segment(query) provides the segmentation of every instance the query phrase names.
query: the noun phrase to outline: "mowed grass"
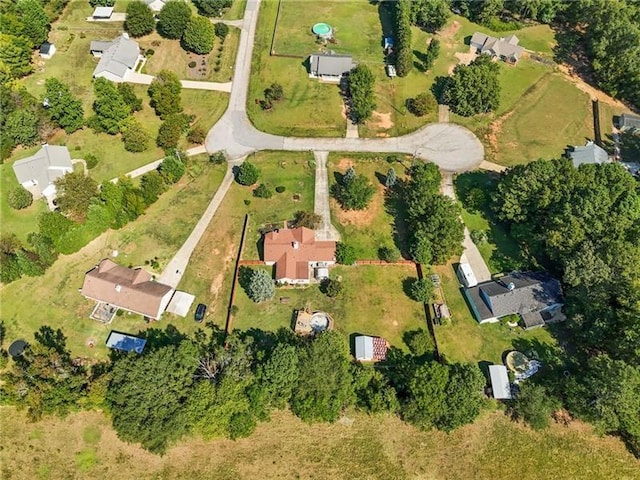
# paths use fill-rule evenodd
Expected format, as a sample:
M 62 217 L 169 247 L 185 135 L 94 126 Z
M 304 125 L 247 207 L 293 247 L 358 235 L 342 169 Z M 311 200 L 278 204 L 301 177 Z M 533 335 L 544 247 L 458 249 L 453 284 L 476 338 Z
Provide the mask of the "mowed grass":
M 391 416 L 368 416 L 349 411 L 348 416 L 353 422 L 338 422 L 334 424 L 306 424 L 287 412 L 275 412 L 270 422 L 261 424 L 250 437 L 233 441 L 226 439 L 209 441 L 193 438 L 181 442 L 161 457 L 119 440 L 104 413 L 84 412 L 70 415 L 64 419 L 51 418 L 37 423 L 27 423 L 25 415 L 3 406 L 0 436 L 3 448 L 0 454 L 3 477 L 21 480 L 40 478 L 108 478 L 116 476 L 123 479 L 156 478 L 170 479 L 203 478 L 214 480 L 268 478 L 359 479 L 407 479 L 412 478 L 465 480 L 471 478 L 481 480 L 512 478 L 538 480 L 542 471 L 547 476 L 560 480 L 592 479 L 627 480 L 637 478 L 640 462 L 627 452 L 619 439 L 597 436 L 590 426 L 575 421 L 567 427 L 554 424 L 539 433 L 511 421 L 501 412 L 484 413 L 475 423 L 448 433 L 433 431 L 422 432 Z M 83 434 L 89 426 L 101 433 L 99 443 L 89 443 Z M 79 473 L 79 459 L 86 470 Z
M 68 345 L 74 355 L 105 359 L 107 352 L 104 342 L 110 329 L 134 333 L 149 327 L 164 328 L 169 322 L 163 321 L 146 325 L 141 316 L 127 315 L 116 317 L 109 327 L 88 318 L 95 303 L 85 299 L 77 291 L 82 285 L 84 274 L 102 259 L 111 256 L 114 251 L 118 252 L 116 262 L 126 266 L 144 266 L 146 262 L 156 258 L 161 267 L 153 273 L 159 274 L 168 261 L 183 243 L 204 211 L 224 175 L 225 167 L 209 165 L 206 155 L 191 161 L 188 174 L 168 191 L 137 220 L 116 231 L 109 230 L 75 254 L 62 256 L 41 277 L 26 277 L 0 288 L 3 319 L 7 328 L 6 338 L 11 341 L 17 338 L 33 339 L 33 333 L 42 325 L 60 328 L 68 338 Z M 89 339 L 95 339 L 96 347 L 91 349 L 86 345 Z M 179 319 L 188 324 L 194 323 L 185 319 Z M 154 272 L 150 266 L 146 266 L 149 271 Z
M 193 73 L 188 65 L 190 61 L 197 61 L 197 70 L 201 68 L 202 57 L 188 52 L 183 49 L 179 40 L 173 40 L 163 39 L 156 31 L 138 40 L 142 50 L 153 49 L 154 53 L 147 61 L 144 67 L 144 73 L 156 75 L 161 71 L 167 69 L 177 74 L 180 79 L 202 81 L 227 82 L 231 81 L 236 58 L 240 34 L 240 29 L 231 26 L 223 44 L 216 35 L 213 50 L 206 57 L 207 67 L 207 73 L 205 77 L 198 72 Z M 219 71 L 215 72 L 216 60 L 220 59 Z M 161 44 L 156 46 L 153 42 Z
M 271 200 L 253 197 L 253 189 L 257 186 L 245 187 L 234 182 L 193 253 L 181 282 L 179 288 L 195 295 L 196 301 L 193 306 L 193 310 L 198 302 L 208 306 L 205 322 L 212 322 L 224 329 L 233 275 L 233 270 L 238 251 L 245 214 L 249 213 L 250 219 L 242 259 L 260 260 L 260 236 L 259 229 L 266 224 L 291 220 L 297 210 L 313 210 L 314 184 L 314 172 L 313 157 L 307 152 L 258 152 L 247 160 L 256 164 L 261 170 L 261 176 L 257 183 L 265 183 L 273 190 L 280 185 L 285 186 L 284 193 L 275 193 Z M 292 198 L 297 194 L 301 198 L 297 201 Z M 251 202 L 246 206 L 245 201 Z
M 275 297 L 271 300 L 257 304 L 250 300 L 240 287 L 237 292 L 236 303 L 239 312 L 234 317 L 233 328 L 241 330 L 255 328 L 265 330 L 276 330 L 280 328 L 291 328 L 294 310 L 308 308 L 313 311 L 320 310 L 329 313 L 334 320 L 335 329 L 347 337 L 353 349 L 353 338 L 358 334 L 370 335 L 383 337 L 395 347 L 406 350 L 402 335 L 410 330 L 426 329 L 426 317 L 422 305 L 408 298 L 403 290 L 407 280 L 417 278 L 415 267 L 410 266 L 375 266 L 361 265 L 357 266 L 339 266 L 331 269 L 330 277 L 341 279 L 345 289 L 339 297 L 330 298 L 320 292 L 318 284 L 303 288 L 297 287 L 277 287 Z M 280 299 L 287 299 L 284 304 Z
M 375 193 L 368 207 L 363 210 L 344 211 L 335 199 L 330 200 L 332 222 L 341 234 L 342 241 L 354 247 L 358 259 L 378 259 L 378 250 L 383 246 L 392 247 L 402 251 L 406 250 L 404 243 L 404 232 L 399 232 L 398 225 L 392 213 L 394 206 L 387 197 L 387 189 L 383 183 L 389 168 L 393 166 L 400 181 L 404 176 L 404 167 L 398 163 L 390 164 L 384 160 L 384 156 L 331 153 L 327 164 L 329 185 L 334 185 L 350 166 L 353 166 L 357 174 L 364 174 L 375 188 Z
M 456 362 L 479 362 L 502 363 L 502 356 L 506 351 L 526 346 L 535 349 L 535 345 L 546 345 L 553 349 L 557 342 L 546 328 L 537 329 L 526 331 L 519 327 L 512 328 L 500 323 L 480 325 L 473 317 L 461 292 L 459 284 L 453 268 L 456 261 L 446 265 L 433 267 L 434 273 L 438 274 L 441 280 L 441 288 L 448 306 L 451 313 L 451 321 L 442 325 L 434 327 L 440 353 L 444 354 L 449 361 Z

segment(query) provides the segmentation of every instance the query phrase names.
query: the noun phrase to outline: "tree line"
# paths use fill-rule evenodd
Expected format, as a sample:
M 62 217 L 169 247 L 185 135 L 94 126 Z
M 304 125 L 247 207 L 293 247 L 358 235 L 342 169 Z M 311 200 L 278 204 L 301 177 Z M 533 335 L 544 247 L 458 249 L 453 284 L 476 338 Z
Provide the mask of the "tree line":
M 492 205 L 497 217 L 506 223 L 512 235 L 536 261 L 561 277 L 565 296 L 566 328 L 569 334 L 566 358 L 552 362 L 547 375 L 538 379 L 550 395 L 576 415 L 593 422 L 601 431 L 621 435 L 636 453 L 640 452 L 640 288 L 640 184 L 620 164 L 582 165 L 576 170 L 568 159 L 542 160 L 511 168 L 501 179 L 493 196 Z
M 449 431 L 471 422 L 478 416 L 485 402 L 482 392 L 486 379 L 476 364 L 443 364 L 433 361 L 431 338 L 425 330 L 409 332 L 405 337 L 411 353 L 392 348 L 388 359 L 380 369 L 353 361 L 347 343 L 341 334 L 329 331 L 312 338 L 300 338 L 288 330 L 235 332 L 224 340 L 223 333 L 214 327 L 210 334 L 200 330 L 190 338 L 170 325 L 164 330 L 150 329 L 142 334 L 148 339 L 144 354 L 112 352 L 109 361 L 87 366 L 73 358 L 66 347 L 66 340 L 61 331 L 42 326 L 22 355 L 10 363 L 3 374 L 0 389 L 4 402 L 18 406 L 34 421 L 49 415 L 63 415 L 83 409 L 102 409 L 109 412 L 114 428 L 122 440 L 140 444 L 149 451 L 161 454 L 187 434 L 208 439 L 226 437 L 234 439 L 251 435 L 259 422 L 268 421 L 272 410 L 288 408 L 305 422 L 336 422 L 350 407 L 372 415 L 388 412 L 400 415 L 404 420 L 422 429 L 436 428 Z

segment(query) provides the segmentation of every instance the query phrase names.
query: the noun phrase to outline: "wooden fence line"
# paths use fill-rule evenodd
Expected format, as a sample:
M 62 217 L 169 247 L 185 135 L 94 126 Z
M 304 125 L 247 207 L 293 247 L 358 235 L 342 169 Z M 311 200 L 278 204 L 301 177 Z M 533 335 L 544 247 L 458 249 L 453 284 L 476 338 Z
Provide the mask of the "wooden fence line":
M 240 243 L 236 260 L 232 286 L 225 325 L 225 335 L 228 336 L 232 330 L 232 308 L 234 304 L 239 268 L 241 264 L 241 258 L 246 235 L 249 218 L 248 212 L 245 216 Z
M 441 359 L 434 328 L 433 321 L 431 316 L 430 305 L 429 303 L 424 303 L 423 305 L 425 313 L 428 330 L 432 338 L 434 345 L 434 349 L 435 359 L 439 362 Z M 421 264 L 415 263 L 418 278 L 422 279 L 424 278 Z

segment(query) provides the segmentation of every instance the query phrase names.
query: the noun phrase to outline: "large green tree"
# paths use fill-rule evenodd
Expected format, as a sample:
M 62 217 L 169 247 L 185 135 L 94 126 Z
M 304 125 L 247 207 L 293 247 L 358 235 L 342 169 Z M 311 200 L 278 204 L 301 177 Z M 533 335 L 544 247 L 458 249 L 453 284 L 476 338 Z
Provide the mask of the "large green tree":
M 98 197 L 98 185 L 91 177 L 85 176 L 83 172 L 72 172 L 58 178 L 55 182 L 57 193 L 57 206 L 62 212 L 67 214 L 72 218 L 78 221 L 82 221 L 85 219 L 89 206 L 94 198 Z
M 496 110 L 499 106 L 500 96 L 500 84 L 498 79 L 500 68 L 488 55 L 480 55 L 468 65 L 461 64 L 456 66 L 453 73 L 446 83 L 443 99 L 455 114 L 467 117 Z
M 445 25 L 451 14 L 450 9 L 450 0 L 413 0 L 411 3 L 411 22 L 430 31 L 435 31 L 439 30 Z
M 215 33 L 214 26 L 208 18 L 200 16 L 194 16 L 189 21 L 184 31 L 182 38 L 182 44 L 186 50 L 199 54 L 208 54 L 213 48 L 215 37 Z
M 396 0 L 398 1 L 388 3 L 392 6 L 392 15 L 394 23 L 395 43 L 395 48 L 394 57 L 397 74 L 400 77 L 406 77 L 413 67 L 413 56 L 410 19 L 411 15 L 411 0 Z
M 151 83 L 148 89 L 148 93 L 151 99 L 151 106 L 154 108 L 157 115 L 164 119 L 169 115 L 182 112 L 181 94 L 182 86 L 179 77 L 173 72 L 169 70 L 162 70 L 154 79 Z
M 225 9 L 229 8 L 232 4 L 232 0 L 191 0 L 196 7 L 201 15 L 212 17 L 217 17 L 222 16 Z
M 340 204 L 343 209 L 348 210 L 363 210 L 369 205 L 375 193 L 375 189 L 367 177 L 361 174 L 357 176 L 354 171 L 350 168 L 340 181 L 332 185 L 331 190 L 331 194 Z
M 24 37 L 0 33 L 0 62 L 3 66 L 13 78 L 17 78 L 22 77 L 30 73 L 33 69 L 31 62 L 31 56 L 32 52 L 31 45 L 28 40 Z
M 126 31 L 133 37 L 140 37 L 151 33 L 155 27 L 155 21 L 153 12 L 147 4 L 139 0 L 135 0 L 128 3 L 126 11 L 126 20 L 124 26 Z
M 294 387 L 296 386 L 299 378 L 299 354 L 298 350 L 295 346 L 284 343 L 279 343 L 273 350 L 269 358 L 259 367 L 258 374 L 262 383 L 267 393 L 268 402 L 273 406 L 277 408 L 284 408 L 291 398 Z
M 359 64 L 349 73 L 348 82 L 351 102 L 350 107 L 350 114 L 355 123 L 361 124 L 371 117 L 372 112 L 376 108 L 374 90 L 375 78 L 370 68 L 365 64 Z
M 198 353 L 196 347 L 186 339 L 179 344 L 166 346 L 151 350 L 142 355 L 123 355 L 115 360 L 107 393 L 107 400 L 111 410 L 113 427 L 123 441 L 139 443 L 148 450 L 155 453 L 164 453 L 168 446 L 183 436 L 188 430 L 188 419 L 186 405 L 192 391 L 197 364 Z
M 53 77 L 45 80 L 45 90 L 46 110 L 50 118 L 59 126 L 64 129 L 67 133 L 71 133 L 83 127 L 83 111 L 82 102 L 72 94 L 68 85 Z
M 43 44 L 47 39 L 50 27 L 49 20 L 41 2 L 37 0 L 18 0 L 16 7 L 16 14 L 21 24 L 20 34 L 28 40 L 33 48 Z
M 184 0 L 169 0 L 163 7 L 158 16 L 157 30 L 163 37 L 171 39 L 177 39 L 181 38 L 191 17 L 191 8 Z
M 104 78 L 98 78 L 94 80 L 94 91 L 96 98 L 93 104 L 93 108 L 95 115 L 88 120 L 88 125 L 95 130 L 99 132 L 104 132 L 113 135 L 119 133 L 131 113 L 131 108 L 123 99 L 119 93 L 115 84 Z

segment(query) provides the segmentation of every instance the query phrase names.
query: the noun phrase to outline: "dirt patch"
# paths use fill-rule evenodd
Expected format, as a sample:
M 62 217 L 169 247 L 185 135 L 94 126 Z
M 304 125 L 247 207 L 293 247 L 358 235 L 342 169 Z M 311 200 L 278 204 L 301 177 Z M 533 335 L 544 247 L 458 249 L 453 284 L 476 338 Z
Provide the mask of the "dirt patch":
M 559 64 L 558 67 L 563 74 L 565 78 L 573 84 L 580 90 L 587 94 L 593 99 L 597 99 L 602 102 L 618 108 L 625 109 L 629 108 L 625 104 L 613 98 L 602 91 L 590 85 L 580 78 L 575 72 L 573 68 L 566 64 Z
M 469 65 L 478 55 L 474 52 L 469 52 L 465 53 L 461 52 L 457 52 L 453 55 L 458 59 L 458 64 Z M 449 74 L 452 74 L 454 69 L 456 65 L 449 66 Z
M 351 159 L 347 158 L 343 158 L 341 159 L 340 159 L 337 165 L 337 169 L 342 171 L 343 173 L 349 168 L 355 165 L 355 162 Z
M 226 275 L 231 275 L 229 266 L 234 260 L 237 248 L 234 242 L 228 244 L 227 248 L 223 256 L 223 266 L 213 280 L 210 286 L 210 293 L 213 295 L 212 302 L 215 301 L 223 285 L 224 281 Z M 213 258 L 219 257 L 221 252 L 217 249 L 214 249 L 211 253 Z
M 501 132 L 503 124 L 514 112 L 514 109 L 496 120 L 490 125 L 489 130 L 487 137 L 490 147 L 494 154 L 497 154 L 499 150 L 498 141 L 499 136 Z
M 381 184 L 376 185 L 377 190 L 372 199 L 367 209 L 363 210 L 352 210 L 346 211 L 342 209 L 335 199 L 331 198 L 330 201 L 332 213 L 340 224 L 345 225 L 352 225 L 358 227 L 365 227 L 371 224 L 381 214 L 384 207 L 384 199 L 385 187 Z
M 192 79 L 201 80 L 206 78 L 209 72 L 209 67 L 206 55 L 198 55 L 191 53 L 188 56 L 188 63 L 187 67 L 188 77 Z
M 453 39 L 461 27 L 461 25 L 458 21 L 454 21 L 451 25 L 440 31 L 440 38 L 443 39 Z
M 372 113 L 372 117 L 368 122 L 372 129 L 377 129 L 388 130 L 392 128 L 394 124 L 391 118 L 391 113 L 383 113 L 375 111 Z

